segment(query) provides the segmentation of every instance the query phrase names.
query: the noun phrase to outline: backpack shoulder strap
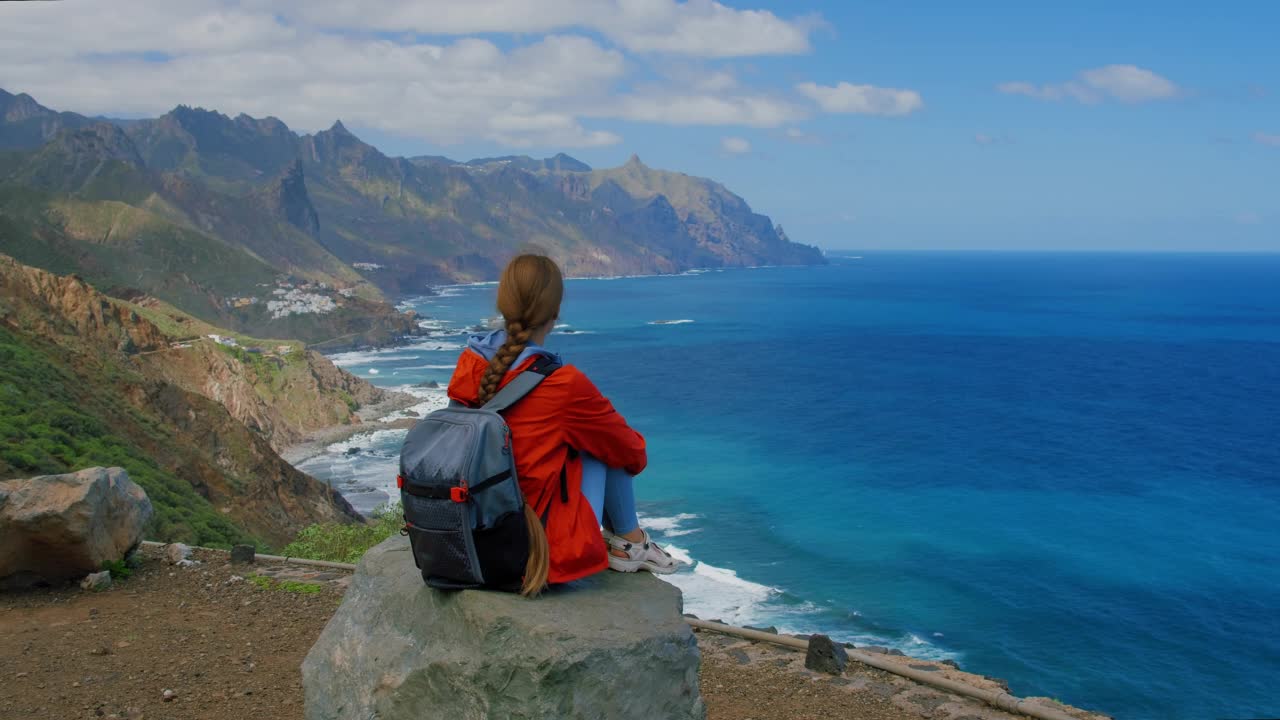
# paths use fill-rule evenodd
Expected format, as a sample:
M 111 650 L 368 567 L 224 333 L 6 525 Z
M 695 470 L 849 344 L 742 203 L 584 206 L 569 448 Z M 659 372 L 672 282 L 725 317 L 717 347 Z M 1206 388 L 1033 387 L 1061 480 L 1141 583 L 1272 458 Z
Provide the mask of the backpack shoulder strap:
M 546 355 L 541 355 L 532 364 L 509 382 L 485 404 L 480 408 L 500 413 L 512 406 L 539 385 L 544 379 L 562 366 L 558 358 Z

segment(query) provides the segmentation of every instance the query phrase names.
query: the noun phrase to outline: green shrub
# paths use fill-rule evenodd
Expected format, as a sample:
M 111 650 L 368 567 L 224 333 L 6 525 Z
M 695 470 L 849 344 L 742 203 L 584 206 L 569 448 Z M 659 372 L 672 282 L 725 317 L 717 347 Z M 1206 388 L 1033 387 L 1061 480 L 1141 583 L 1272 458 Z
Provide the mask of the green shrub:
M 105 561 L 102 565 L 101 569 L 105 571 L 109 571 L 113 580 L 124 580 L 131 576 L 132 571 L 125 560 L 116 560 L 114 561 Z
M 291 580 L 276 580 L 266 576 L 254 575 L 247 578 L 248 581 L 261 590 L 275 590 L 298 594 L 316 594 L 322 591 L 321 584 Z
M 297 594 L 316 594 L 321 592 L 322 588 L 319 584 L 288 580 L 278 582 L 276 589 Z
M 286 556 L 356 564 L 366 551 L 400 531 L 403 526 L 403 512 L 400 503 L 378 507 L 368 523 L 355 525 L 334 523 L 314 524 L 300 531 L 294 541 L 285 547 L 280 553 Z

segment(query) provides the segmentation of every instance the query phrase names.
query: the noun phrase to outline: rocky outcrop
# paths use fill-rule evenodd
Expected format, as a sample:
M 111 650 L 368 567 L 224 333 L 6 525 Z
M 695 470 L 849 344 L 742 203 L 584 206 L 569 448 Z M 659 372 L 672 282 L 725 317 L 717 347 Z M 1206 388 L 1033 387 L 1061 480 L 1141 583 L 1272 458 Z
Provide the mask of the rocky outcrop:
M 267 358 L 258 363 L 248 363 L 205 338 L 183 347 L 175 347 L 138 359 L 154 375 L 221 404 L 238 420 L 265 438 L 278 451 L 298 442 L 313 431 L 340 425 L 360 423 L 357 408 L 390 400 L 396 393 L 378 388 L 338 368 L 324 356 L 313 351 Z
M 96 467 L 74 473 L 0 482 L 0 586 L 20 587 L 78 579 L 100 570 L 106 562 L 119 561 L 142 540 L 143 529 L 152 514 L 152 505 L 145 492 L 131 481 L 124 469 Z
M 76 275 L 60 276 L 23 265 L 5 255 L 0 255 L 0 319 L 8 320 L 46 337 L 71 334 L 120 352 L 134 353 L 154 350 L 168 345 L 165 335 L 153 324 L 139 317 L 136 313 L 104 296 Z
M 705 714 L 698 683 L 699 654 L 693 635 L 681 616 L 682 602 L 679 590 L 645 573 L 630 575 L 605 572 L 530 600 L 511 594 L 483 591 L 442 592 L 426 587 L 415 570 L 407 538 L 394 537 L 369 551 L 360 564 L 342 603 L 302 665 L 307 720 L 404 720 L 433 717 L 467 720 L 487 718 L 662 718 L 666 720 L 701 719 Z
M 267 187 L 260 197 L 268 212 L 274 216 L 282 219 L 301 230 L 313 236 L 317 235 L 320 229 L 319 218 L 307 192 L 303 168 L 301 160 L 296 160 L 277 180 Z
M 0 320 L 8 320 L 28 331 L 64 344 L 87 342 L 101 350 L 125 352 L 149 377 L 158 378 L 223 405 L 232 416 L 263 437 L 278 451 L 319 429 L 360 422 L 356 409 L 385 401 L 395 395 L 343 371 L 318 352 L 294 352 L 246 363 L 243 353 L 229 352 L 208 338 L 195 339 L 171 337 L 128 305 L 102 294 L 77 276 L 60 276 L 26 266 L 0 254 Z M 181 318 L 183 327 L 194 325 L 189 318 Z

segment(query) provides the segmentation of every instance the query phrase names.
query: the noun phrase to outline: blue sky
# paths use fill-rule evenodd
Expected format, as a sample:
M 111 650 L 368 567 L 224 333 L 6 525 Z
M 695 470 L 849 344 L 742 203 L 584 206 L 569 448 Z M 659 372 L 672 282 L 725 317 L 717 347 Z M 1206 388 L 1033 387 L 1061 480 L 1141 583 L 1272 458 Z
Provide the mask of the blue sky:
M 1274 39 L 1280 6 L 1259 2 L 1193 6 L 1170 2 L 794 3 L 651 0 L 474 0 L 468 3 L 175 0 L 163 3 L 129 0 L 92 9 L 72 3 L 0 4 L 0 88 L 31 93 L 51 107 L 89 113 L 153 116 L 181 103 L 282 118 L 298 131 L 322 130 L 336 118 L 387 153 L 475 156 L 565 151 L 595 166 L 617 165 L 636 152 L 649 165 L 718 179 L 786 227 L 794 239 L 830 248 L 1280 250 L 1280 52 Z

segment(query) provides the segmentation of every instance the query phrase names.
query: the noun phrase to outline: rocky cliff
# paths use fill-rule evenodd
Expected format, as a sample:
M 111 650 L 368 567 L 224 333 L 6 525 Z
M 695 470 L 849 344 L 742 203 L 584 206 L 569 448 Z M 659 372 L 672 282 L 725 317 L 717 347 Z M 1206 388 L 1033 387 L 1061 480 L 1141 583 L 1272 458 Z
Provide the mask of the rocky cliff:
M 739 197 L 715 181 L 649 168 L 635 158 L 620 168 L 596 170 L 562 153 L 542 160 L 512 155 L 460 163 L 443 157 L 389 158 L 338 123 L 321 132 L 299 136 L 276 118 L 229 117 L 215 111 L 181 106 L 159 118 L 112 125 L 41 107 L 27 96 L 0 95 L 10 109 L 0 125 L 0 146 L 20 151 L 0 156 L 0 251 L 49 270 L 77 271 L 101 287 L 139 288 L 205 320 L 253 334 L 321 341 L 381 328 L 384 335 L 413 328 L 386 303 L 438 283 L 495 279 L 502 264 L 517 250 L 535 245 L 555 258 L 571 276 L 680 272 L 689 268 L 824 263 L 818 249 L 794 243 Z M 275 290 L 310 283 L 334 303 L 292 315 L 261 312 Z M 111 223 L 124 206 L 147 213 L 122 236 Z
M 105 296 L 77 277 L 58 277 L 0 255 L 0 391 L 5 400 L 0 411 L 0 478 L 73 470 L 91 464 L 123 465 L 153 500 L 157 510 L 148 537 L 220 544 L 249 539 L 275 546 L 288 541 L 301 527 L 318 522 L 353 520 L 356 515 L 342 498 L 282 460 L 271 444 L 283 445 L 310 429 L 335 422 L 357 422 L 353 412 L 361 403 L 382 400 L 383 392 L 342 372 L 322 357 L 293 345 L 273 347 L 273 357 L 218 343 L 206 336 L 177 338 L 178 330 L 203 331 L 209 327 L 175 310 L 128 303 Z

